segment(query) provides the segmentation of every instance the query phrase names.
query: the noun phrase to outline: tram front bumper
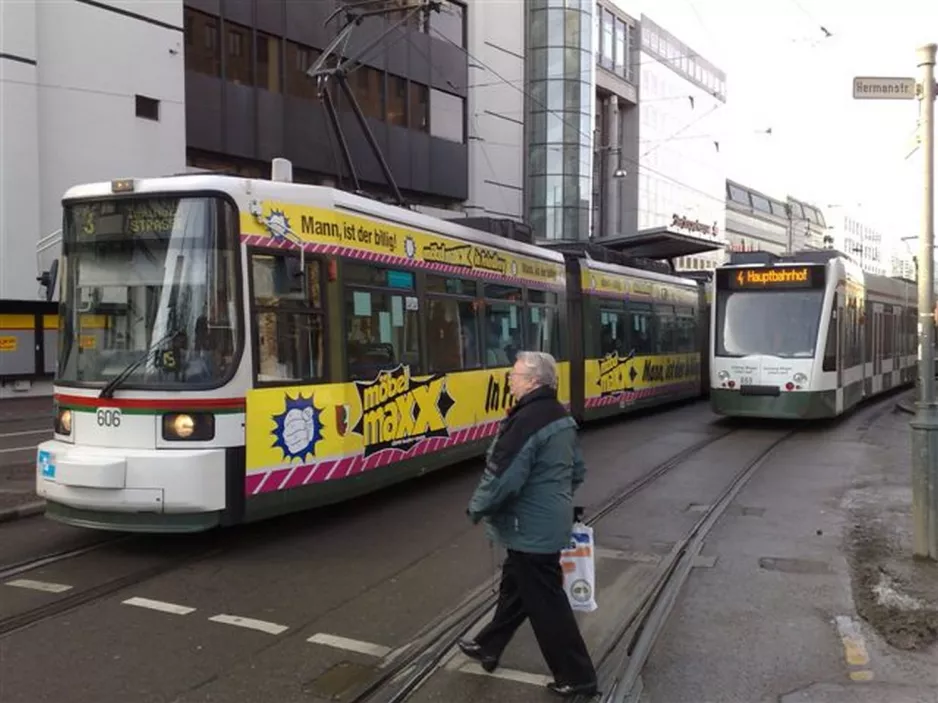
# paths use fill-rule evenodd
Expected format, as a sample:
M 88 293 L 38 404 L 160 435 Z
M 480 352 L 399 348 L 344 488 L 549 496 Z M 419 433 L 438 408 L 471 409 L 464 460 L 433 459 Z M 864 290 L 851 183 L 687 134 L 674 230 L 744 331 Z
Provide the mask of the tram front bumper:
M 225 508 L 225 449 L 169 450 L 135 450 L 98 447 L 78 447 L 54 439 L 38 445 L 37 452 L 36 493 L 48 501 L 80 509 L 120 512 L 193 513 L 221 511 Z

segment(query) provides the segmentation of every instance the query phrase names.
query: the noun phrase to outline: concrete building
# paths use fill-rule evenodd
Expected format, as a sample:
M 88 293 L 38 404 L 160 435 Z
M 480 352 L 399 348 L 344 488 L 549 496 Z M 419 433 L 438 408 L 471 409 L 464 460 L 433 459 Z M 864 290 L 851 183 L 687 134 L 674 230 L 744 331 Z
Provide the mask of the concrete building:
M 778 254 L 802 250 L 818 250 L 830 247 L 833 243 L 823 214 L 818 207 L 790 196 L 784 201 L 735 181 L 726 180 L 726 227 L 727 249 L 731 251 L 765 251 Z
M 595 58 L 595 113 L 593 145 L 593 179 L 592 190 L 593 206 L 591 235 L 594 239 L 613 238 L 638 230 L 639 136 L 638 84 L 639 78 L 638 46 L 639 28 L 638 21 L 627 14 L 612 2 L 599 2 L 596 7 L 597 16 L 594 20 L 593 47 Z
M 337 31 L 337 22 L 323 23 L 337 5 L 330 0 L 305 3 L 276 0 L 254 3 L 209 0 L 73 0 L 51 3 L 44 0 L 0 1 L 0 300 L 37 298 L 36 241 L 61 227 L 60 197 L 73 184 L 125 176 L 146 177 L 210 168 L 266 178 L 272 157 L 291 158 L 297 182 L 351 185 L 312 81 L 304 74 Z M 516 33 L 500 25 L 497 13 L 468 24 L 465 4 L 452 0 L 426 21 L 412 20 L 395 41 L 389 40 L 349 75 L 352 89 L 405 198 L 450 217 L 468 201 L 471 214 L 493 213 L 515 216 L 521 213 L 520 119 L 523 101 L 500 90 L 482 92 L 471 108 L 482 149 L 467 146 L 466 102 L 468 81 L 467 33 L 471 35 L 473 53 L 508 75 L 520 76 L 523 30 L 522 11 L 515 12 Z M 338 108 L 358 173 L 366 189 L 379 195 L 389 193 L 378 165 L 345 99 L 337 98 Z M 356 52 L 403 15 L 367 18 L 353 33 L 347 52 Z M 516 4 L 504 0 L 504 12 L 514 12 Z M 477 171 L 469 177 L 470 157 Z M 494 143 L 512 144 L 504 151 Z
M 874 274 L 891 275 L 892 267 L 888 242 L 884 238 L 883 232 L 875 225 L 847 209 L 839 208 L 831 208 L 832 231 L 835 248 L 855 258 L 864 270 Z
M 186 138 L 183 6 L 181 2 L 45 2 L 41 0 L 20 0 L 0 3 L 0 221 L 0 299 L 36 299 L 38 295 L 36 245 L 40 238 L 62 228 L 60 200 L 66 189 L 78 182 L 109 179 L 122 175 L 156 175 L 183 171 L 186 163 Z
M 639 125 L 639 169 L 637 230 L 639 234 L 664 229 L 710 241 L 719 246 L 717 250 L 680 258 L 678 268 L 688 270 L 711 269 L 723 262 L 726 176 L 720 149 L 720 141 L 724 132 L 726 93 L 726 77 L 724 73 L 647 16 L 642 15 L 641 26 Z

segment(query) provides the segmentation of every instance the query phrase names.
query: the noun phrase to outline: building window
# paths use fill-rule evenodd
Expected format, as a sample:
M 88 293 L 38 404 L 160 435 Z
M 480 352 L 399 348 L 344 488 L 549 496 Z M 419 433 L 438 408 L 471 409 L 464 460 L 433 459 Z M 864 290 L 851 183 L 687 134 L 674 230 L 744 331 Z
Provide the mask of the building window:
M 246 27 L 225 22 L 225 30 L 227 39 L 226 44 L 227 51 L 225 72 L 227 80 L 236 84 L 253 85 L 252 74 L 251 29 Z
M 602 15 L 602 58 L 601 65 L 609 70 L 613 70 L 615 61 L 614 42 L 614 25 L 615 19 L 612 13 L 608 10 L 604 9 Z
M 465 130 L 465 104 L 463 98 L 432 88 L 430 95 L 430 132 L 432 136 L 460 143 L 464 142 Z
M 388 90 L 387 121 L 391 124 L 407 127 L 407 81 L 397 76 L 388 75 Z
M 620 75 L 625 77 L 628 58 L 626 48 L 627 32 L 626 23 L 620 19 L 616 19 L 615 34 L 615 72 Z
M 219 46 L 219 19 L 186 7 L 184 20 L 185 30 L 185 69 L 217 77 L 221 76 L 221 66 Z
M 439 12 L 431 12 L 429 16 L 429 33 L 437 38 L 454 43 L 460 47 L 464 47 L 465 26 L 465 9 L 460 3 L 444 0 Z
M 158 100 L 140 95 L 135 95 L 136 109 L 136 116 L 140 118 L 147 119 L 155 121 L 159 121 L 159 110 L 160 104 Z
M 307 76 L 306 72 L 320 56 L 320 52 L 309 47 L 289 41 L 286 41 L 285 66 L 286 92 L 289 96 L 313 100 L 317 99 L 317 94 L 315 81 Z
M 385 115 L 384 106 L 385 101 L 384 88 L 384 76 L 380 71 L 363 65 L 358 65 L 347 74 L 349 86 L 359 105 L 364 116 L 378 120 L 383 120 Z
M 258 31 L 256 40 L 257 62 L 257 85 L 271 92 L 277 93 L 281 92 L 282 86 L 280 39 Z
M 410 125 L 411 129 L 427 132 L 429 129 L 429 102 L 428 98 L 429 92 L 427 86 L 419 83 L 410 82 Z

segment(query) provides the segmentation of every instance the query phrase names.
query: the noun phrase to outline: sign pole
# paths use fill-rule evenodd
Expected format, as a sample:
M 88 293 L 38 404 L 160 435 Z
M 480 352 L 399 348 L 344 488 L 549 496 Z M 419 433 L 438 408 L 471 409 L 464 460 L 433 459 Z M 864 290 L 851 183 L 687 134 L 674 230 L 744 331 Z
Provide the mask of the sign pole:
M 918 310 L 919 362 L 919 394 L 915 415 L 910 423 L 912 436 L 913 542 L 914 557 L 938 559 L 938 405 L 935 398 L 936 378 L 935 368 L 934 283 L 934 118 L 936 44 L 930 44 L 918 49 L 918 65 L 921 72 L 920 97 L 922 101 L 921 138 L 924 172 L 921 235 L 919 242 Z

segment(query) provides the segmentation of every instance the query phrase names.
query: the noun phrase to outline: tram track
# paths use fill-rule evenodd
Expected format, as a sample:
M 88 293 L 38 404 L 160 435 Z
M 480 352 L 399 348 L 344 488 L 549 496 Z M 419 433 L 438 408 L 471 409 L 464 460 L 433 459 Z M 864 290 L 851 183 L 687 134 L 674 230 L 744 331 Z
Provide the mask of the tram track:
M 429 623 L 407 644 L 391 652 L 382 663 L 379 669 L 381 673 L 351 699 L 351 703 L 401 703 L 407 700 L 423 686 L 443 665 L 448 654 L 453 651 L 459 638 L 463 637 L 481 622 L 494 609 L 497 597 L 493 592 L 491 582 L 486 582 L 473 590 L 456 606 Z M 684 449 L 655 466 L 627 484 L 591 512 L 584 522 L 593 526 L 642 491 L 701 451 L 732 435 L 739 433 L 742 429 L 733 428 L 723 430 Z M 622 638 L 617 636 L 616 643 Z
M 207 549 L 192 548 L 166 558 L 163 563 L 152 564 L 115 578 L 108 579 L 50 602 L 0 618 L 0 640 L 51 618 L 85 605 L 93 603 L 124 589 L 216 556 L 225 552 L 220 546 Z M 9 573 L 4 573 L 3 578 L 8 578 L 11 573 L 20 574 L 53 563 L 83 555 L 89 552 L 127 540 L 139 539 L 138 534 L 107 541 L 86 547 L 29 561 L 18 566 L 8 567 Z

